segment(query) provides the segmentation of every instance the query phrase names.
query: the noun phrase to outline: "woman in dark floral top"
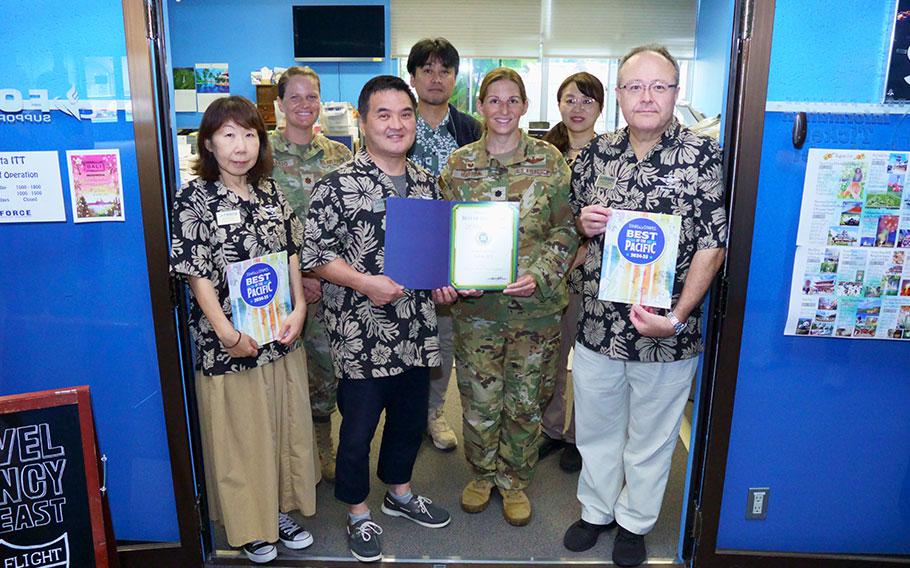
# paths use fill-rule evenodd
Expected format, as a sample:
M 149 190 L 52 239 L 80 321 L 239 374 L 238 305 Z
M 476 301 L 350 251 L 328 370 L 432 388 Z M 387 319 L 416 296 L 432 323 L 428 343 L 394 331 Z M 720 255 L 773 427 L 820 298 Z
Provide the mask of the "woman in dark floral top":
M 304 230 L 269 174 L 272 170 L 272 157 L 264 125 L 252 102 L 237 96 L 218 99 L 205 112 L 198 135 L 197 177 L 178 191 L 174 207 L 171 261 L 172 273 L 187 280 L 191 290 L 190 328 L 196 349 L 197 373 L 195 377 L 211 516 L 223 521 L 229 544 L 241 548 L 251 561 L 261 563 L 276 558 L 278 539 L 289 548 L 299 549 L 311 545 L 313 537 L 286 513 L 296 509 L 305 516 L 315 514 L 315 485 L 319 479 L 310 414 L 305 357 L 297 345 L 306 314 L 298 255 Z M 280 324 L 277 340 L 260 346 L 253 337 L 234 328 L 227 274 L 231 264 L 282 251 L 286 253 L 293 310 Z

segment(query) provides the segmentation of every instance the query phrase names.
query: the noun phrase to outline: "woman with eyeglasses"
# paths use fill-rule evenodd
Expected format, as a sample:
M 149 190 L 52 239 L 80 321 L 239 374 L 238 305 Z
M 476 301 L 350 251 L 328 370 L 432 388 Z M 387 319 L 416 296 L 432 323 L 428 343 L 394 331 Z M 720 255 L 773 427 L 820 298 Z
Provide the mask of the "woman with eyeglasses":
M 551 399 L 544 409 L 542 419 L 542 441 L 539 451 L 540 460 L 562 449 L 558 466 L 567 473 L 578 472 L 581 468 L 581 457 L 575 444 L 575 430 L 574 411 L 566 428 L 566 416 L 568 391 L 567 387 L 568 379 L 567 364 L 569 352 L 575 342 L 581 298 L 582 275 L 579 266 L 584 262 L 587 246 L 582 242 L 574 258 L 568 277 L 568 304 L 562 315 L 561 326 L 561 339 L 557 365 L 555 388 Z M 595 138 L 594 126 L 603 109 L 605 91 L 602 82 L 590 73 L 580 72 L 569 76 L 561 84 L 557 91 L 557 99 L 562 120 L 543 137 L 561 151 L 570 165 L 580 151 Z
M 477 107 L 485 122 L 481 139 L 454 152 L 440 176 L 440 190 L 445 199 L 461 201 L 509 201 L 519 203 L 518 278 L 501 292 L 487 292 L 461 297 L 453 306 L 457 381 L 462 401 L 465 454 L 475 476 L 462 491 L 461 506 L 469 514 L 485 510 L 495 486 L 503 497 L 503 514 L 509 523 L 520 527 L 531 520 L 531 505 L 525 492 L 538 459 L 541 407 L 552 395 L 560 337 L 559 321 L 567 300 L 565 273 L 578 242 L 568 201 L 570 172 L 561 152 L 547 142 L 532 138 L 519 128 L 519 121 L 529 108 L 523 79 L 513 70 L 500 67 L 487 74 L 480 85 Z

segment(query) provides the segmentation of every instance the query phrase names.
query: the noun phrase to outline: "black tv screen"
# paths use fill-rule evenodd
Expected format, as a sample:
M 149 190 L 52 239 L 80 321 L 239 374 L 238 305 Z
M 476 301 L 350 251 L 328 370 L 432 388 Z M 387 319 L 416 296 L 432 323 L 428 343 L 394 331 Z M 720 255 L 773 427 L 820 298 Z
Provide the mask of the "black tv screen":
M 385 28 L 384 5 L 360 5 L 356 6 L 320 5 L 316 6 L 293 6 L 294 40 L 294 55 L 297 60 L 365 60 L 380 59 L 385 56 Z

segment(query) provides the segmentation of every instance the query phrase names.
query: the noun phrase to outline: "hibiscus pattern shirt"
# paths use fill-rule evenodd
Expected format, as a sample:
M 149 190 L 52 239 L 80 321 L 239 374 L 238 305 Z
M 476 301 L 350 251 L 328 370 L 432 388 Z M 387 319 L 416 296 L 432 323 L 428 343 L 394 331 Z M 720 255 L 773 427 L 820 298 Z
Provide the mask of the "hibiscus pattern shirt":
M 726 213 L 724 209 L 721 150 L 712 139 L 695 134 L 673 120 L 658 142 L 642 160 L 638 160 L 629 141 L 628 129 L 624 128 L 599 136 L 580 153 L 572 167 L 571 204 L 577 217 L 583 207 L 594 204 L 619 209 L 679 215 L 682 220 L 672 301 L 673 305 L 678 301 L 694 254 L 700 250 L 725 247 L 727 235 Z M 577 339 L 585 347 L 614 359 L 651 362 L 670 362 L 694 357 L 702 350 L 701 311 L 696 307 L 688 317 L 684 333 L 666 338 L 643 337 L 631 323 L 629 305 L 598 300 L 603 246 L 603 235 L 590 239 L 582 273 L 582 305 Z
M 297 254 L 303 239 L 303 227 L 272 178 L 261 180 L 257 186 L 249 186 L 250 200 L 244 201 L 219 181 L 209 182 L 196 177 L 177 191 L 174 205 L 170 262 L 172 275 L 184 278 L 193 276 L 207 279 L 212 282 L 223 313 L 230 320 L 232 312 L 227 279 L 228 264 L 275 252 L 287 251 L 288 257 Z M 203 312 L 194 295 L 190 294 L 189 326 L 196 349 L 196 366 L 206 375 L 220 375 L 248 370 L 278 359 L 296 347 L 283 345 L 276 341 L 261 347 L 256 357 L 232 358 L 219 340 L 210 322 Z
M 389 304 L 377 306 L 357 290 L 325 281 L 323 287 L 323 314 L 330 341 L 335 373 L 341 379 L 364 379 L 398 375 L 412 367 L 438 366 L 440 362 L 435 306 L 428 291 L 405 289 L 404 296 Z M 377 167 L 365 150 L 360 150 L 351 160 L 323 178 L 316 184 L 306 221 L 301 259 L 303 270 L 309 271 L 340 258 L 358 272 L 376 275 L 384 273 L 385 205 L 386 199 L 397 195 L 391 179 Z M 407 198 L 437 199 L 438 195 L 434 176 L 408 160 L 406 168 Z

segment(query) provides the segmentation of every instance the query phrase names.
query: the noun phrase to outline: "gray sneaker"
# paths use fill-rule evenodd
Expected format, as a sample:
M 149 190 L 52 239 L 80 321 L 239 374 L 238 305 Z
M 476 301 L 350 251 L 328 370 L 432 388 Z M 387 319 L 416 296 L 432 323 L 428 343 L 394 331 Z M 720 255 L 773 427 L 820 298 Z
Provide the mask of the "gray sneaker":
M 383 532 L 381 527 L 370 519 L 363 519 L 347 526 L 349 547 L 352 554 L 355 558 L 362 562 L 373 562 L 382 559 L 381 543 L 378 535 Z
M 449 513 L 440 507 L 433 505 L 431 500 L 423 496 L 415 495 L 406 504 L 402 504 L 387 492 L 381 508 L 382 512 L 390 516 L 403 517 L 425 527 L 432 528 L 441 528 L 449 524 L 451 519 Z

